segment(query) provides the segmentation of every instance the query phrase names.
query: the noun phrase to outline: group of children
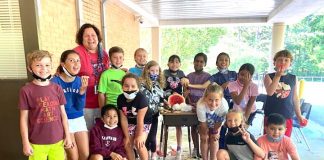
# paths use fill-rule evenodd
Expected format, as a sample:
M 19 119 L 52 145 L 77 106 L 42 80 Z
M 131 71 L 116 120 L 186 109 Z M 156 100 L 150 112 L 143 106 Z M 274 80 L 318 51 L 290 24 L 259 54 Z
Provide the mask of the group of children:
M 136 66 L 128 70 L 123 68 L 124 52 L 122 48 L 116 46 L 109 49 L 110 68 L 103 72 L 100 78 L 98 89 L 98 98 L 101 115 L 93 124 L 88 137 L 87 126 L 83 116 L 83 109 L 85 102 L 85 92 L 88 85 L 88 76 L 77 76 L 81 66 L 79 54 L 72 50 L 64 51 L 61 56 L 60 63 L 55 76 L 51 79 L 51 55 L 46 51 L 35 51 L 28 54 L 27 59 L 28 68 L 34 79 L 21 89 L 19 102 L 20 112 L 20 125 L 23 148 L 23 153 L 31 159 L 65 159 L 64 148 L 68 159 L 111 159 L 115 160 L 134 159 L 137 154 L 141 160 L 157 159 L 156 146 L 156 137 L 158 125 L 159 107 L 168 105 L 166 99 L 172 94 L 177 93 L 185 96 L 186 102 L 194 107 L 193 111 L 197 113 L 199 125 L 191 128 L 194 147 L 193 156 L 198 157 L 199 139 L 202 159 L 206 160 L 225 159 L 288 159 L 288 153 L 293 160 L 299 159 L 296 149 L 290 139 L 292 124 L 292 116 L 295 112 L 300 122 L 304 122 L 306 120 L 301 116 L 297 94 L 296 77 L 286 72 L 291 64 L 292 58 L 291 53 L 286 50 L 277 52 L 274 58 L 276 72 L 266 75 L 264 81 L 267 93 L 267 100 L 265 104 L 265 126 L 266 134 L 257 140 L 247 131 L 247 127 L 252 124 L 256 109 L 255 100 L 259 93 L 257 85 L 253 83 L 252 78 L 255 70 L 252 64 L 246 63 L 241 66 L 238 73 L 228 70 L 230 63 L 230 58 L 228 54 L 223 52 L 217 56 L 216 65 L 219 71 L 212 76 L 203 70 L 207 62 L 207 56 L 203 53 L 198 53 L 194 58 L 194 71 L 186 76 L 180 69 L 181 63 L 180 57 L 176 55 L 169 56 L 168 69 L 162 71 L 160 65 L 155 61 L 147 61 L 147 52 L 141 48 L 136 50 L 134 56 Z M 176 159 L 181 159 L 182 149 L 182 135 L 181 126 L 176 127 L 177 150 Z M 288 84 L 290 90 L 286 89 Z

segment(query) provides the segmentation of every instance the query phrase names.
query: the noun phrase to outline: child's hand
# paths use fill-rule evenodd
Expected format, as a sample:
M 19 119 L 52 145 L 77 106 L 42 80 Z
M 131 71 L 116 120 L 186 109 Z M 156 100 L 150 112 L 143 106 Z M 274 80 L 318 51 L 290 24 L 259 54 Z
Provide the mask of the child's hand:
M 222 84 L 221 87 L 225 90 L 227 87 L 229 83 L 230 82 L 226 82 Z
M 211 134 L 210 137 L 211 140 L 218 141 L 220 137 L 220 135 L 218 134 Z
M 89 76 L 81 76 L 81 82 L 80 93 L 82 96 L 85 92 L 88 86 L 88 82 Z
M 24 144 L 23 147 L 23 154 L 26 156 L 31 156 L 33 153 L 33 149 L 30 144 L 31 143 L 26 143 L 28 144 Z
M 138 149 L 144 147 L 145 147 L 145 140 L 146 140 L 144 136 L 143 135 L 139 135 L 135 137 L 134 142 L 134 143 L 137 149 L 138 147 Z
M 280 65 L 276 66 L 276 71 L 275 76 L 281 77 L 280 76 L 284 75 L 285 71 L 284 67 L 282 66 L 284 65 Z
M 251 82 L 252 76 L 250 74 L 246 74 L 243 78 L 242 81 L 243 79 L 243 85 L 245 86 L 249 86 L 249 85 Z
M 250 135 L 246 130 L 244 127 L 240 127 L 239 130 L 242 135 L 242 139 L 246 142 L 248 143 L 251 139 L 250 140 Z
M 111 152 L 110 156 L 112 160 L 123 160 L 124 159 L 121 155 L 114 152 Z
M 70 137 L 66 136 L 66 138 L 64 140 L 64 148 L 66 149 L 73 148 L 74 145 L 73 144 Z
M 299 119 L 300 126 L 303 127 L 307 126 L 308 122 L 308 120 L 306 118 L 302 117 Z
M 185 78 L 181 78 L 181 85 L 185 87 L 188 87 L 189 83 L 189 79 Z

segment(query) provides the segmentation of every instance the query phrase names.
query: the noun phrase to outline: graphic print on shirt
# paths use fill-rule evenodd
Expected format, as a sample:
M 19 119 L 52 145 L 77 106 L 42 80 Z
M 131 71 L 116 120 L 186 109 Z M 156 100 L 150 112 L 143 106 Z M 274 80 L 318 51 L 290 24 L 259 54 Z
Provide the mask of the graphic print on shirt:
M 47 123 L 59 120 L 60 117 L 59 116 L 54 113 L 56 113 L 56 109 L 58 109 L 60 105 L 58 100 L 49 100 L 51 99 L 47 96 L 43 97 L 39 97 L 36 99 L 37 103 L 37 107 L 41 108 L 40 111 L 40 117 L 38 118 L 37 119 L 36 123 Z
M 127 110 L 129 109 L 125 106 L 123 107 L 122 108 L 123 113 L 126 117 L 131 118 L 136 118 L 137 113 L 137 109 L 135 107 L 131 107 L 131 110 Z
M 275 91 L 276 97 L 279 98 L 283 99 L 288 97 L 290 93 L 291 89 L 290 85 L 288 84 L 283 83 L 285 82 L 279 82 L 279 83 Z
M 180 78 L 178 77 L 171 77 L 171 76 L 167 78 L 167 83 L 168 81 L 171 89 L 176 89 L 178 86 L 180 82 Z
M 208 128 L 213 128 L 215 123 L 219 122 L 223 122 L 224 121 L 224 117 L 222 117 L 218 116 L 215 112 L 213 113 L 206 113 L 206 116 Z
M 268 160 L 279 160 L 279 154 L 277 152 L 273 151 L 269 151 L 268 154 Z
M 116 137 L 108 136 L 102 136 L 102 140 L 103 140 L 106 147 L 109 147 L 111 143 L 111 141 L 112 141 L 116 142 L 117 140 L 117 138 Z

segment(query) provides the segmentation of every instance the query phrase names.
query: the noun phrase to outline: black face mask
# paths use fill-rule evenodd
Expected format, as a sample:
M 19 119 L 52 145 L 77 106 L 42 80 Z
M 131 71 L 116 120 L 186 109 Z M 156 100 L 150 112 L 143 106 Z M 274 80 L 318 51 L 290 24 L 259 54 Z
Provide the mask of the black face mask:
M 131 93 L 137 92 L 137 90 L 134 90 L 130 91 L 122 91 L 128 94 L 133 94 Z
M 228 131 L 235 134 L 236 133 L 240 130 L 238 129 L 242 127 L 242 125 L 234 127 L 231 128 L 228 128 Z
M 116 65 L 111 64 L 111 67 L 115 69 L 119 69 L 123 66 L 121 65 L 120 67 L 114 66 Z
M 51 77 L 51 75 L 47 76 L 49 77 L 44 78 L 40 77 L 33 72 L 32 71 L 32 76 L 36 79 L 41 81 L 42 82 L 43 82 L 50 79 Z

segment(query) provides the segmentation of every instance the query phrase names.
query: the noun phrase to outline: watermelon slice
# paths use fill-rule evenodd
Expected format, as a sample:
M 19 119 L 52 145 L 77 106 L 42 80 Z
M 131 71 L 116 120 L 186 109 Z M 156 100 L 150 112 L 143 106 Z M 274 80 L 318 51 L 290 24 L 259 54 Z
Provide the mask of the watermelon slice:
M 169 105 L 172 107 L 176 104 L 180 105 L 181 103 L 185 103 L 185 98 L 181 95 L 177 93 L 173 93 L 173 94 L 169 96 L 168 101 Z

